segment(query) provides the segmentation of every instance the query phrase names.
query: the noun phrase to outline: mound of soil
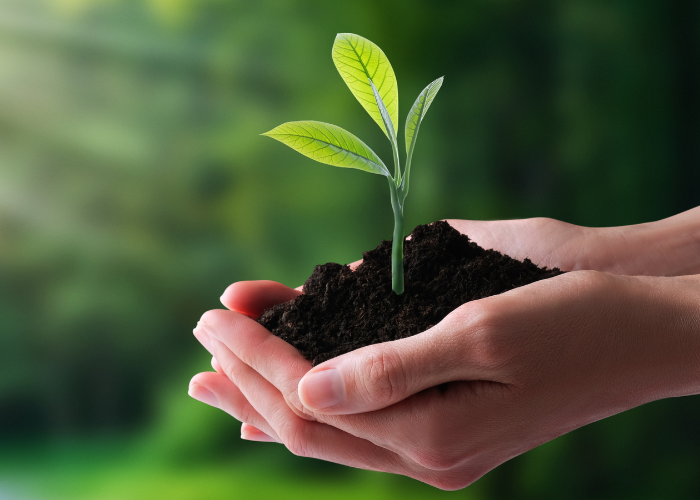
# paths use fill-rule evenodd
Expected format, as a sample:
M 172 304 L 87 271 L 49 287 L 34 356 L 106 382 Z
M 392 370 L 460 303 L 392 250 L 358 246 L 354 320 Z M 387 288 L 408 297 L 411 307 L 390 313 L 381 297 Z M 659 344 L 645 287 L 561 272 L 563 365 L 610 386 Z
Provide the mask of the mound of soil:
M 331 263 L 317 266 L 303 287 L 304 294 L 289 302 L 276 305 L 263 312 L 257 321 L 276 335 L 295 347 L 315 365 L 337 356 L 367 345 L 408 337 L 429 329 L 462 304 L 496 294 L 563 273 L 558 269 L 539 268 L 528 259 L 522 262 L 493 250 L 485 250 L 442 220 L 429 225 L 418 226 L 404 245 L 405 291 L 398 297 L 391 289 L 391 241 L 384 241 L 374 250 L 363 253 L 363 263 L 354 272 L 346 265 Z

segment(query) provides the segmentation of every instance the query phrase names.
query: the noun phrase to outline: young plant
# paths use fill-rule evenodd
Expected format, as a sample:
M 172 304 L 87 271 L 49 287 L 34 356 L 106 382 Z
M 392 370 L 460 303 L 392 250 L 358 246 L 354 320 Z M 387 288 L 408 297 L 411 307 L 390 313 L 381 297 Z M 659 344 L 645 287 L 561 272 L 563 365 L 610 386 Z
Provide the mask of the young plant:
M 382 50 L 372 42 L 355 34 L 344 33 L 337 35 L 333 46 L 332 55 L 336 67 L 352 93 L 380 127 L 390 141 L 394 159 L 394 174 L 392 175 L 379 157 L 357 137 L 337 126 L 316 121 L 299 121 L 285 123 L 264 134 L 277 140 L 306 156 L 315 160 L 332 166 L 354 168 L 385 176 L 388 180 L 395 223 L 394 227 L 392 249 L 392 289 L 399 296 L 404 290 L 403 246 L 404 202 L 408 192 L 411 163 L 417 136 L 422 120 L 443 82 L 442 77 L 429 84 L 419 95 L 408 114 L 405 125 L 406 164 L 402 172 L 400 164 L 397 139 L 398 113 L 398 93 L 396 77 L 390 62 Z

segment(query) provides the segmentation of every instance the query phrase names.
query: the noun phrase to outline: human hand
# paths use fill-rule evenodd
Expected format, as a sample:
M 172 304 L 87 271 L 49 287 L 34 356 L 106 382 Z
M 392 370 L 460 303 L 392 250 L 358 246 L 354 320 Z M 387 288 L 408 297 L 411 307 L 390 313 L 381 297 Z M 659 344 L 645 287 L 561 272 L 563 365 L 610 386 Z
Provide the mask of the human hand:
M 578 427 L 651 400 L 700 392 L 697 297 L 700 290 L 698 278 L 632 278 L 588 272 L 574 272 L 467 304 L 454 311 L 437 326 L 411 338 L 365 347 L 312 368 L 294 349 L 245 316 L 232 311 L 209 311 L 195 333 L 220 363 L 230 391 L 213 386 L 222 407 L 298 453 L 356 466 L 405 474 L 445 489 L 464 487 L 503 461 Z M 249 283 L 238 283 L 224 297 L 224 302 L 235 311 L 240 300 L 250 302 Z M 261 305 L 266 295 L 279 294 L 281 285 L 268 283 L 264 286 L 256 285 Z M 193 378 L 193 386 L 207 385 L 199 376 Z
M 584 255 L 579 248 L 586 246 L 578 244 L 589 235 L 586 228 L 548 219 L 529 219 L 525 220 L 483 222 L 455 220 L 449 221 L 453 227 L 460 229 L 464 233 L 472 235 L 477 242 L 488 248 L 495 248 L 504 253 L 511 254 L 528 253 L 528 249 L 535 248 L 539 253 L 534 257 L 537 264 L 545 260 L 550 264 L 553 260 L 564 267 L 572 267 L 579 265 L 574 256 Z M 238 312 L 255 318 L 263 311 L 273 305 L 290 300 L 300 293 L 302 287 L 292 290 L 280 284 L 268 281 L 256 281 L 233 284 L 225 293 L 222 300 L 226 306 Z M 296 399 L 291 406 L 300 417 L 309 418 L 304 413 L 300 403 Z M 357 261 L 350 264 L 351 269 L 357 267 L 362 261 Z M 310 368 L 306 362 L 302 369 L 303 373 Z M 549 242 L 537 248 L 537 241 Z M 295 394 L 290 397 L 295 400 Z M 569 265 L 564 266 L 563 261 Z
M 528 256 L 539 265 L 557 266 L 565 270 L 609 265 L 611 255 L 629 253 L 634 247 L 631 242 L 640 242 L 639 234 L 649 235 L 654 232 L 636 227 L 631 231 L 626 228 L 607 228 L 615 231 L 612 238 L 609 231 L 607 241 L 600 240 L 601 230 L 580 227 L 546 219 L 532 219 L 524 221 L 476 222 L 466 221 L 449 221 L 455 226 L 467 233 L 478 243 L 487 248 L 491 247 L 513 256 L 522 258 Z M 223 298 L 226 305 L 254 317 L 264 309 L 276 303 L 291 299 L 298 293 L 273 282 L 249 282 L 233 284 Z M 208 386 L 224 397 L 224 407 L 244 421 L 260 421 L 270 435 L 276 434 L 259 413 L 242 419 L 240 408 L 253 408 L 239 389 L 223 374 L 224 370 L 214 359 L 214 364 L 220 374 L 200 374 L 193 379 L 192 395 L 206 401 L 208 397 L 198 397 L 201 390 Z M 465 480 L 464 471 L 456 471 L 457 476 L 441 472 L 437 478 L 429 468 L 415 468 L 416 463 L 409 461 L 408 467 L 404 462 L 399 465 L 399 473 L 403 473 L 442 487 L 449 487 L 450 481 L 455 480 L 459 483 Z M 299 419 L 314 419 L 314 413 L 304 408 L 295 389 L 284 398 L 294 413 L 292 421 L 298 424 Z M 248 439 L 261 440 L 281 440 L 279 436 L 272 438 L 250 425 L 244 423 L 241 434 Z M 291 382 L 299 379 L 311 367 L 304 359 L 297 359 L 296 375 L 290 378 Z M 674 220 L 686 214 L 662 221 L 666 230 L 672 225 L 683 226 L 683 221 Z M 628 271 L 643 264 L 645 259 L 634 259 L 632 265 L 627 266 Z M 342 458 L 330 458 L 326 452 L 324 458 L 345 463 L 349 462 Z M 648 258 L 644 271 L 653 274 Z M 589 256 L 585 249 L 600 251 L 597 255 Z M 378 470 L 388 470 L 386 461 Z M 624 272 L 620 265 L 612 271 Z M 528 248 L 539 251 L 532 254 Z M 657 227 L 655 233 L 660 234 Z
M 649 223 L 615 227 L 594 228 L 579 226 L 548 218 L 536 218 L 517 220 L 489 221 L 447 220 L 451 225 L 484 248 L 496 250 L 520 260 L 528 258 L 538 265 L 552 268 L 557 267 L 564 271 L 583 270 L 594 270 L 626 275 L 669 276 L 700 274 L 700 206 L 669 218 Z
M 493 249 L 519 260 L 529 259 L 538 266 L 552 268 L 556 267 L 564 271 L 593 270 L 625 275 L 670 276 L 700 274 L 700 206 L 667 219 L 649 223 L 624 226 L 596 228 L 580 226 L 553 219 L 542 217 L 516 220 L 480 221 L 447 219 L 450 225 L 486 249 Z M 359 261 L 354 263 L 350 267 L 358 265 Z
M 269 360 L 277 359 L 285 367 L 276 372 L 280 377 L 274 380 L 277 385 L 285 384 L 286 369 L 302 375 L 312 367 L 292 346 L 273 336 L 259 324 L 251 319 L 284 296 L 292 297 L 300 293 L 271 281 L 237 283 L 228 288 L 222 299 L 228 306 L 239 311 L 208 311 L 195 328 L 195 335 L 213 356 L 212 365 L 216 371 L 197 374 L 191 381 L 189 394 L 194 398 L 223 410 L 242 422 L 241 433 L 243 438 L 258 441 L 283 442 L 294 454 L 322 459 L 360 468 L 404 474 L 432 483 L 433 472 L 422 468 L 390 451 L 328 425 L 318 422 L 299 405 L 291 405 L 287 396 L 234 354 L 214 335 L 209 334 L 214 323 L 233 334 L 241 328 L 254 331 L 259 336 L 247 337 L 250 347 L 265 352 Z

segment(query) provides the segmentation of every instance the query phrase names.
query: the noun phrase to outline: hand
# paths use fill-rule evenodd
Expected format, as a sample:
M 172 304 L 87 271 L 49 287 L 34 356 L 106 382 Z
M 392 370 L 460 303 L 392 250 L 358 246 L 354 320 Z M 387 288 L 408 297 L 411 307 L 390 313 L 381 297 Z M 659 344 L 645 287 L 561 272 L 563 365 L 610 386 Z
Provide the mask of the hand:
M 197 375 L 192 386 L 206 386 L 217 394 L 220 407 L 286 445 L 295 453 L 366 468 L 404 474 L 445 489 L 461 488 L 508 459 L 582 425 L 658 398 L 700 393 L 697 296 L 700 292 L 699 278 L 648 278 L 615 276 L 592 272 L 575 272 L 467 304 L 454 311 L 437 326 L 417 336 L 359 349 L 313 368 L 294 349 L 245 316 L 232 311 L 211 311 L 205 314 L 195 334 L 220 362 L 222 386 L 213 386 Z M 235 310 L 241 297 L 250 303 L 249 283 L 240 283 L 224 299 Z M 257 284 L 260 300 L 282 291 L 281 285 L 268 283 L 268 293 Z
M 548 218 L 535 218 L 516 220 L 490 221 L 446 220 L 449 224 L 484 248 L 493 249 L 520 260 L 528 258 L 537 265 L 552 268 L 557 267 L 563 271 L 594 270 L 625 275 L 670 276 L 700 274 L 700 207 L 657 222 L 626 226 L 599 228 L 583 227 Z M 350 266 L 359 265 L 360 260 Z
M 484 248 L 493 248 L 506 254 L 523 259 L 529 256 L 537 265 L 560 268 L 566 270 L 583 267 L 591 260 L 584 250 L 592 247 L 588 243 L 597 233 L 592 229 L 574 225 L 551 219 L 539 218 L 535 219 L 504 221 L 476 221 L 454 220 L 447 221 L 454 227 L 470 237 Z M 255 281 L 232 284 L 222 296 L 222 301 L 227 307 L 240 313 L 255 318 L 263 311 L 273 305 L 291 300 L 300 293 L 302 287 L 292 290 L 285 286 L 271 281 Z M 294 411 L 302 418 L 314 418 L 305 413 L 295 393 L 287 396 L 287 400 Z M 305 373 L 311 367 L 307 362 L 300 365 L 300 373 Z M 362 262 L 357 261 L 349 265 L 354 269 Z
M 487 248 L 491 247 L 519 258 L 528 256 L 539 265 L 557 266 L 565 270 L 599 266 L 603 268 L 610 265 L 610 255 L 634 254 L 635 246 L 654 233 L 660 234 L 659 228 L 641 227 L 598 229 L 583 228 L 547 219 L 532 219 L 524 221 L 477 222 L 463 221 L 449 221 L 455 226 L 467 233 L 478 243 Z M 231 379 L 236 380 L 229 362 L 224 369 L 214 360 L 220 374 L 199 374 L 193 380 L 190 394 L 208 403 L 212 394 L 205 391 L 207 386 L 217 394 L 214 406 L 220 406 L 245 422 L 256 422 L 270 437 L 248 423 L 241 428 L 243 437 L 256 440 L 290 440 L 278 436 L 265 418 L 252 407 L 256 405 L 269 411 L 271 401 L 265 401 L 261 393 L 241 387 L 246 396 L 222 373 L 231 373 Z M 321 421 L 330 422 L 342 429 L 348 417 L 332 417 L 341 421 L 331 420 L 321 411 L 313 412 L 303 406 L 297 392 L 297 383 L 310 368 L 309 364 L 292 348 L 271 335 L 262 329 L 272 339 L 263 343 L 276 348 L 270 350 L 279 361 L 280 374 L 276 379 L 268 374 L 268 378 L 279 389 L 275 396 L 287 402 L 285 430 L 293 435 L 297 428 L 306 428 L 306 422 L 320 416 Z M 248 282 L 231 285 L 222 299 L 228 307 L 254 317 L 270 305 L 293 298 L 298 292 L 271 282 Z M 399 463 L 389 461 L 369 468 L 387 471 L 389 462 L 399 472 L 445 488 L 450 488 L 452 484 L 462 484 L 470 477 L 476 478 L 484 472 L 454 468 L 448 472 L 442 471 L 437 475 L 430 467 L 424 467 L 399 452 Z M 674 274 L 668 269 L 662 270 L 658 259 L 636 258 L 627 270 L 639 269 L 650 274 Z M 655 224 L 663 224 L 669 241 L 679 241 L 668 232 L 670 227 L 688 227 L 687 213 Z M 246 371 L 244 364 L 225 346 L 217 341 L 208 348 L 214 353 L 214 346 L 218 346 L 229 361 L 237 364 L 239 370 Z M 342 463 L 350 463 L 343 454 L 329 449 L 317 456 Z M 238 348 L 249 353 L 242 359 L 255 368 L 254 343 Z M 249 328 L 243 328 L 239 340 L 248 339 Z M 318 452 L 313 446 L 298 452 L 302 454 Z M 349 436 L 361 434 L 350 425 L 347 429 Z M 617 265 L 615 271 L 624 272 L 625 265 Z M 599 254 L 589 255 L 585 249 L 597 250 Z M 691 260 L 686 259 L 684 266 L 693 266 Z M 256 322 L 252 329 L 261 328 Z M 292 450 L 297 450 L 297 445 L 292 445 Z M 306 403 L 313 407 L 311 400 Z
M 447 220 L 451 225 L 486 249 L 494 249 L 520 260 L 528 258 L 538 265 L 551 268 L 557 267 L 564 271 L 583 270 L 595 270 L 625 275 L 670 276 L 700 274 L 700 207 L 693 209 L 660 221 L 636 225 L 601 228 L 588 228 L 546 218 L 498 221 L 481 221 Z

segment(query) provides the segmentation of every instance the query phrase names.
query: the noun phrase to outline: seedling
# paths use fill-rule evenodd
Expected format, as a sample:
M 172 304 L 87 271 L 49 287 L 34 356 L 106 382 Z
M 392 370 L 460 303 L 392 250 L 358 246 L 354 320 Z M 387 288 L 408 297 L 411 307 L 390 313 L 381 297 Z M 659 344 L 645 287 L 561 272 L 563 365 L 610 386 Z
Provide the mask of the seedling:
M 408 115 L 405 126 L 406 163 L 403 172 L 401 170 L 396 132 L 398 123 L 398 89 L 394 71 L 384 52 L 372 42 L 355 34 L 343 33 L 336 36 L 332 51 L 333 61 L 341 76 L 353 94 L 386 135 L 391 144 L 394 160 L 394 173 L 393 177 L 379 157 L 356 136 L 337 126 L 317 121 L 299 121 L 285 123 L 264 134 L 277 140 L 306 156 L 322 163 L 339 167 L 354 168 L 385 176 L 388 180 L 394 217 L 394 227 L 392 249 L 392 289 L 399 296 L 404 290 L 403 246 L 404 202 L 408 192 L 411 162 L 421 122 L 443 82 L 442 77 L 432 82 L 419 94 Z

